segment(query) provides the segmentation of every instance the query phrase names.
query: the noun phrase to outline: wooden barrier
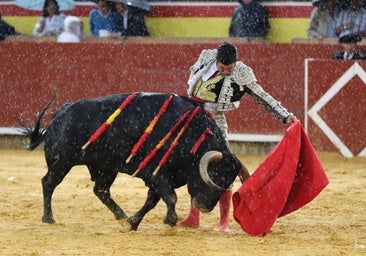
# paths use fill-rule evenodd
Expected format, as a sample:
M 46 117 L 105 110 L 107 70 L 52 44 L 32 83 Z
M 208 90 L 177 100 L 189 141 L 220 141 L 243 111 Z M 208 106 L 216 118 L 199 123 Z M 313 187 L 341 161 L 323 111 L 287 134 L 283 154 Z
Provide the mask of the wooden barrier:
M 109 94 L 141 91 L 164 92 L 174 92 L 186 96 L 186 82 L 189 75 L 189 68 L 196 60 L 202 49 L 215 48 L 225 40 L 236 44 L 240 59 L 254 70 L 259 83 L 286 107 L 297 115 L 300 120 L 304 121 L 304 59 L 309 58 L 317 58 L 330 59 L 333 53 L 341 47 L 337 45 L 315 44 L 290 44 L 244 43 L 240 39 L 220 38 L 201 39 L 177 38 L 152 38 L 129 38 L 122 40 L 90 42 L 75 44 L 63 44 L 51 42 L 42 42 L 12 41 L 0 43 L 0 92 L 1 96 L 0 127 L 18 127 L 17 119 L 32 123 L 37 113 L 51 97 L 51 87 L 57 90 L 57 101 L 46 117 L 46 122 L 56 108 L 65 103 L 87 97 L 98 97 Z M 239 108 L 227 114 L 230 134 L 237 140 L 250 140 L 250 135 L 262 135 L 266 138 L 282 135 L 285 127 L 249 97 L 245 95 Z M 319 73 L 324 72 L 320 68 Z
M 312 38 L 294 38 L 290 41 L 293 43 L 308 44 L 339 44 L 338 39 L 339 38 L 324 38 L 320 39 Z M 366 40 L 362 40 L 362 41 L 357 44 L 364 47 L 366 44 Z
M 326 60 L 310 60 L 306 60 L 307 80 L 305 91 L 308 100 L 305 105 L 307 129 L 314 145 L 318 149 L 326 151 L 338 151 L 347 157 L 357 156 L 366 156 L 366 115 L 366 62 Z
M 320 39 L 314 38 L 293 38 L 291 41 L 293 42 L 291 43 L 309 44 L 338 44 L 338 39 L 336 38 L 324 38 Z

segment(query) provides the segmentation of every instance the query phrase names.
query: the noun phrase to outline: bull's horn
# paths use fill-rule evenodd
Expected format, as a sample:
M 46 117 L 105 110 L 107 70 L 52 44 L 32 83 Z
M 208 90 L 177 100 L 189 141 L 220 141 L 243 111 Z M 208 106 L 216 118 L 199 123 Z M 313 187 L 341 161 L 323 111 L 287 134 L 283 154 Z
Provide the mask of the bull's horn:
M 218 185 L 214 183 L 210 177 L 209 176 L 207 171 L 208 165 L 210 161 L 217 161 L 222 159 L 222 153 L 218 151 L 208 151 L 210 152 L 206 152 L 202 157 L 200 161 L 199 168 L 200 175 L 203 181 L 209 186 L 216 189 L 221 190 L 225 190 L 225 189 Z
M 243 164 L 241 164 L 241 168 L 238 175 L 240 179 L 241 183 L 244 183 L 247 178 L 249 178 L 250 175 L 248 170 L 246 166 Z

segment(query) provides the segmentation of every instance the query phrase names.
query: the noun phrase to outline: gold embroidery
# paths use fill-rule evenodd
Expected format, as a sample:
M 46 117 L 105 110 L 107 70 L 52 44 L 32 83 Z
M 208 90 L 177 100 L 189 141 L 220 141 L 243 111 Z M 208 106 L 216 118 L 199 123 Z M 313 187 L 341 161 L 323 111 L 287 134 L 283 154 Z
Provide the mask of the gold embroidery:
M 193 93 L 194 96 L 207 102 L 211 102 L 213 103 L 217 102 L 217 98 L 218 96 L 215 92 L 211 91 L 216 88 L 216 83 L 218 83 L 222 78 L 223 80 L 223 76 L 219 75 L 215 77 L 207 80 L 206 82 L 202 82 L 202 79 L 199 79 L 195 85 L 194 84 Z

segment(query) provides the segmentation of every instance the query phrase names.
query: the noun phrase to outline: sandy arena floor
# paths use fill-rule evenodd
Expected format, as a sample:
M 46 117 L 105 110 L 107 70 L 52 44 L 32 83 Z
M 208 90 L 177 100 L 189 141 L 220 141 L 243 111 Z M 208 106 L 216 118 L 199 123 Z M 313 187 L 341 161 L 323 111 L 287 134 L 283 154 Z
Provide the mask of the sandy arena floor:
M 75 167 L 56 190 L 53 197 L 53 210 L 57 223 L 50 225 L 41 222 L 42 208 L 42 190 L 40 180 L 46 172 L 46 166 L 42 151 L 29 152 L 21 150 L 0 150 L 0 255 L 129 255 L 138 256 L 157 255 L 161 256 L 198 255 L 249 255 L 294 256 L 307 255 L 311 256 L 320 255 L 366 255 L 366 158 L 346 159 L 335 153 L 319 153 L 319 157 L 326 170 L 330 183 L 322 193 L 309 204 L 295 212 L 277 220 L 270 233 L 263 237 L 253 237 L 244 233 L 234 219 L 230 220 L 231 232 L 227 234 L 218 232 L 218 207 L 210 213 L 201 215 L 201 227 L 197 229 L 183 228 L 177 227 L 175 235 L 164 235 L 162 222 L 166 212 L 166 207 L 162 201 L 145 218 L 136 232 L 122 233 L 119 225 L 111 213 L 92 193 L 93 184 L 85 167 Z M 145 199 L 147 190 L 141 180 L 120 174 L 112 188 L 112 194 L 117 203 L 130 215 L 139 209 Z M 177 213 L 180 219 L 185 217 L 189 209 L 189 197 L 185 187 L 176 190 L 178 194 Z M 239 156 L 250 170 L 254 170 L 262 161 L 264 156 Z M 237 179 L 234 185 L 235 192 L 241 184 Z

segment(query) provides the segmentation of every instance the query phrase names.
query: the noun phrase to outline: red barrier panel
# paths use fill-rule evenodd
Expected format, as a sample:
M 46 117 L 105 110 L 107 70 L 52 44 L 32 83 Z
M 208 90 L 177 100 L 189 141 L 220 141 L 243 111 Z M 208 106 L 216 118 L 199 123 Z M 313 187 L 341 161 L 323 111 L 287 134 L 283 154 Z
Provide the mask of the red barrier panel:
M 177 4 L 173 2 L 168 3 L 150 2 L 152 12 L 147 14 L 147 17 L 161 18 L 162 17 L 231 17 L 234 10 L 239 4 L 235 2 L 230 3 L 226 2 L 182 2 Z M 310 2 L 305 4 L 289 2 L 280 4 L 276 3 L 266 2 L 264 5 L 268 12 L 270 18 L 309 18 L 313 7 Z M 0 13 L 4 16 L 40 16 L 42 11 L 32 11 L 17 6 L 11 2 L 0 2 Z M 70 15 L 82 17 L 88 17 L 91 10 L 95 8 L 96 4 L 90 1 L 85 3 L 77 3 L 74 9 L 63 12 L 67 15 Z
M 308 93 L 307 111 L 309 119 L 308 126 L 309 135 L 317 149 L 328 151 L 338 151 L 347 157 L 351 157 L 355 155 L 366 156 L 366 71 L 366 62 L 343 61 L 327 60 L 308 60 L 308 76 L 307 95 Z
M 92 43 L 68 44 L 24 42 L 1 42 L 0 47 L 0 91 L 1 97 L 0 120 L 0 127 L 18 126 L 17 117 L 31 122 L 51 96 L 51 87 L 55 88 L 58 96 L 57 101 L 51 112 L 64 103 L 77 100 L 85 97 L 97 97 L 109 94 L 140 91 L 171 92 L 186 95 L 186 83 L 189 73 L 189 68 L 196 60 L 202 49 L 209 48 L 215 48 L 225 39 L 210 42 L 193 39 L 180 39 L 171 43 L 152 38 L 133 43 L 128 41 L 115 43 Z M 313 58 L 329 58 L 339 45 L 288 44 L 256 44 L 236 43 L 240 58 L 248 65 L 253 68 L 259 83 L 272 95 L 298 116 L 300 120 L 304 120 L 304 59 L 308 57 Z M 246 95 L 242 100 L 239 109 L 228 113 L 229 132 L 243 134 L 268 134 L 281 135 L 285 132 L 282 124 Z M 322 68 L 319 73 L 323 72 Z

